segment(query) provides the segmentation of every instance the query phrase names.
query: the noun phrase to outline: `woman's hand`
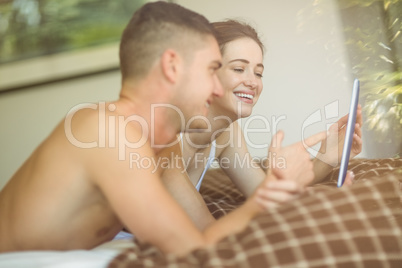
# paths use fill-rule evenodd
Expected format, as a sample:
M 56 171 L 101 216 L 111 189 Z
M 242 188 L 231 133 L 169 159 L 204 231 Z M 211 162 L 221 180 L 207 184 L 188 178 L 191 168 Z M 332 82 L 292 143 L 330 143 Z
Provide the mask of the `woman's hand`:
M 339 164 L 342 155 L 343 147 L 345 139 L 346 127 L 349 115 L 347 114 L 332 125 L 330 127 L 328 131 L 327 139 L 323 140 L 319 152 L 316 157 L 316 158 L 325 163 L 334 167 Z M 362 116 L 362 112 L 361 105 L 358 105 L 356 117 L 356 123 L 354 132 L 353 137 L 352 146 L 350 155 L 350 159 L 351 159 L 360 153 L 362 149 L 362 130 L 361 128 L 363 123 Z
M 273 138 L 269 150 L 269 156 L 270 160 L 269 167 L 271 171 L 278 169 L 280 170 L 281 179 L 294 181 L 298 183 L 302 186 L 305 186 L 312 182 L 314 178 L 313 164 L 310 158 L 310 154 L 307 152 L 307 148 L 312 146 L 325 139 L 327 134 L 323 132 L 314 135 L 302 141 L 289 146 L 283 147 L 281 145 L 285 134 L 281 131 L 278 131 Z

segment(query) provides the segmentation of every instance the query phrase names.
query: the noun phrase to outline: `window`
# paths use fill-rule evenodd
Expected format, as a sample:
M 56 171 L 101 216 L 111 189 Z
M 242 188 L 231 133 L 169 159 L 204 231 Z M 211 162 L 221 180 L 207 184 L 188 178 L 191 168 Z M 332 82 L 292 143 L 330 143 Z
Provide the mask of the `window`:
M 373 140 L 381 142 L 381 146 L 402 146 L 402 0 L 338 0 L 345 36 L 346 46 L 354 75 L 361 80 L 362 90 L 362 96 L 365 120 L 365 127 L 369 130 L 366 134 L 373 135 Z
M 34 0 L 0 0 L 0 90 L 7 90 L 64 78 L 96 72 L 111 68 L 118 69 L 118 42 L 125 27 L 135 10 L 144 4 L 147 0 Z
M 120 38 L 122 31 L 135 10 L 146 2 L 145 0 L 65 0 L 61 1 L 55 0 L 2 0 L 0 6 L 0 36 L 0 63 L 6 63 L 44 55 L 96 46 L 107 43 L 117 42 Z

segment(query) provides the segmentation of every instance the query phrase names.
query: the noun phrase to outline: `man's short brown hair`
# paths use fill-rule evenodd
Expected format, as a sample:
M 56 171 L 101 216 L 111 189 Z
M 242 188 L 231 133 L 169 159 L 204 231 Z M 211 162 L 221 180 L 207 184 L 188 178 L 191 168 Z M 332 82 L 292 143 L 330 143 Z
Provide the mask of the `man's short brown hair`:
M 201 45 L 206 36 L 214 36 L 214 30 L 207 19 L 201 15 L 176 4 L 164 2 L 154 2 L 146 4 L 136 11 L 123 33 L 120 45 L 120 64 L 123 81 L 127 78 L 135 79 L 146 75 L 154 63 L 163 53 L 168 48 L 175 49 L 185 57 L 192 51 Z

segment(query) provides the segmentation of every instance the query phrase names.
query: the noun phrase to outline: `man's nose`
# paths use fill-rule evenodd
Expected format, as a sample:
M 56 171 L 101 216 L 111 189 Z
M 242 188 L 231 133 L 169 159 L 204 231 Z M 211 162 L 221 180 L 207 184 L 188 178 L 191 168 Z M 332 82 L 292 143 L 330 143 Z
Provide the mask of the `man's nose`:
M 215 75 L 214 86 L 213 94 L 218 97 L 222 97 L 224 93 L 223 87 L 218 77 L 216 76 Z

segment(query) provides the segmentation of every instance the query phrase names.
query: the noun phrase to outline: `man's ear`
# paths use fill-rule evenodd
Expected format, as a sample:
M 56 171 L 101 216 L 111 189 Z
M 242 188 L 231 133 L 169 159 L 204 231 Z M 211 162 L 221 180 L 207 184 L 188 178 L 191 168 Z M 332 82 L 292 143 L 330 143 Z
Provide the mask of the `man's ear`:
M 179 54 L 178 56 L 177 52 L 171 49 L 168 49 L 163 52 L 161 60 L 162 70 L 162 71 L 167 80 L 173 83 L 177 81 L 179 73 L 179 68 L 181 60 Z

